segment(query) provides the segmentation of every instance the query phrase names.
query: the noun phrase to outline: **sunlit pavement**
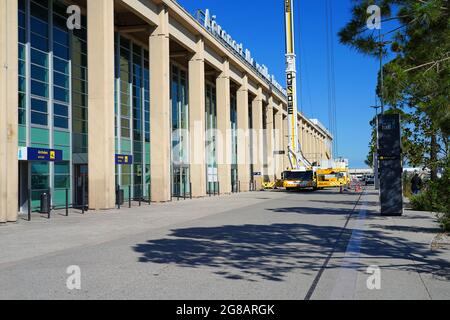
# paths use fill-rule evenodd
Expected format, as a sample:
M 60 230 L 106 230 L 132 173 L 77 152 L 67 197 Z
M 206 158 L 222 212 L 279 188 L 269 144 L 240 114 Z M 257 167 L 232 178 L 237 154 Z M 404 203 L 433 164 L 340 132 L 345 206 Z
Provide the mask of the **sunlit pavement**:
M 379 216 L 377 198 L 374 191 L 368 190 L 363 194 L 328 191 L 298 193 L 268 192 L 247 193 L 217 198 L 198 199 L 118 210 L 96 214 L 91 212 L 84 216 L 74 211 L 68 218 L 57 214 L 50 220 L 35 215 L 32 222 L 21 221 L 17 225 L 0 226 L 0 299 L 295 299 L 450 299 L 450 248 L 432 248 L 432 243 L 439 231 L 434 214 L 407 211 L 403 217 L 387 218 Z M 69 290 L 66 283 L 69 276 L 66 272 L 69 266 L 79 266 L 81 273 L 81 290 Z

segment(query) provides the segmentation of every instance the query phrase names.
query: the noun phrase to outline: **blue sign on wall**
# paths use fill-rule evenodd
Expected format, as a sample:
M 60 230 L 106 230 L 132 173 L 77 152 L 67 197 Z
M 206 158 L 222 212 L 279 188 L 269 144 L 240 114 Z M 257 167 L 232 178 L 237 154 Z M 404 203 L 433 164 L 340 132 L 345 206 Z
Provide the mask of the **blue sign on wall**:
M 63 161 L 63 151 L 59 150 L 48 149 L 34 148 L 28 148 L 27 151 L 27 160 L 29 161 L 33 161 L 54 162 L 58 162 Z
M 133 163 L 133 156 L 129 155 L 124 155 L 116 154 L 115 159 L 116 165 L 132 165 Z

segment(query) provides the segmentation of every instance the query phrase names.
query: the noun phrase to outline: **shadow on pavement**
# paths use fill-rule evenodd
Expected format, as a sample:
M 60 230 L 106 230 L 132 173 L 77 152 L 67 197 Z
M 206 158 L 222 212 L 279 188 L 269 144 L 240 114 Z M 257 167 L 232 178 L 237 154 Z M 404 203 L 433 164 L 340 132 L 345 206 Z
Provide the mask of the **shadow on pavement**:
M 345 253 L 352 230 L 343 231 L 338 227 L 301 224 L 273 224 L 271 225 L 249 225 L 178 229 L 172 230 L 170 235 L 163 239 L 151 240 L 133 247 L 134 251 L 140 254 L 139 262 L 144 263 L 166 264 L 189 268 L 210 268 L 215 274 L 227 279 L 251 281 L 285 281 L 288 274 L 294 272 L 314 277 L 323 266 L 325 259 L 329 253 L 340 254 Z M 437 253 L 430 250 L 426 245 L 412 242 L 398 236 L 387 235 L 383 232 L 376 230 L 364 231 L 364 240 L 361 245 L 361 254 L 376 259 L 386 261 L 390 268 L 434 274 L 447 280 L 450 279 L 450 262 L 438 258 Z M 389 266 L 389 259 L 400 260 L 405 263 L 400 266 Z M 327 264 L 327 269 L 339 267 L 333 259 Z M 369 266 L 356 263 L 357 268 L 364 270 Z M 414 254 L 414 262 L 410 260 L 411 254 Z M 341 241 L 335 242 L 342 234 Z

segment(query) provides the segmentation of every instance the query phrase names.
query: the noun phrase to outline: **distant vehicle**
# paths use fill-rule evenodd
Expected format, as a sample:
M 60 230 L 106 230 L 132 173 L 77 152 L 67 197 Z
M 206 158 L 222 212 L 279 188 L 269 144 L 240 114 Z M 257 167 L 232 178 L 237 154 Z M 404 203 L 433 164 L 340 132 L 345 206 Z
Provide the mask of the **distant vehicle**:
M 314 171 L 310 170 L 311 171 L 298 171 L 295 170 L 291 171 L 285 171 L 283 174 L 283 187 L 287 190 L 292 190 L 311 189 L 315 190 L 317 186 L 315 175 Z
M 366 176 L 364 180 L 366 186 L 373 185 L 375 185 L 375 179 L 374 175 L 368 175 L 370 176 Z

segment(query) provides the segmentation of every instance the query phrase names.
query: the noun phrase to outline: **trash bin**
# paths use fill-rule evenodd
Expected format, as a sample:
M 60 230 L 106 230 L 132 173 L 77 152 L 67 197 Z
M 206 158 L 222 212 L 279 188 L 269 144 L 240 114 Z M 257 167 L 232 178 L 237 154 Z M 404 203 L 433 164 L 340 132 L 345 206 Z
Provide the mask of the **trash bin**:
M 121 207 L 124 203 L 124 190 L 120 189 L 117 189 L 116 192 L 116 205 L 121 205 Z
M 50 212 L 51 202 L 51 198 L 49 193 L 42 193 L 40 199 L 40 213 L 44 214 L 48 214 Z

